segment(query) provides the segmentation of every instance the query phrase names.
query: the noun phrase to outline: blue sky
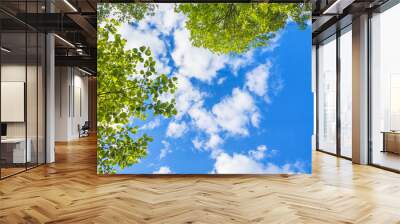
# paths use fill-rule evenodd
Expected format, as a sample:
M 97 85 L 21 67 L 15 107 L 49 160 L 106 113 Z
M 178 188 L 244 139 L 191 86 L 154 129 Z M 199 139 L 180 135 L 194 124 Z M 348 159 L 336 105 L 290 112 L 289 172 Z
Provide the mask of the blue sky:
M 217 55 L 205 49 L 193 47 L 189 40 L 189 32 L 184 28 L 185 17 L 174 12 L 172 4 L 160 4 L 154 16 L 148 16 L 136 24 L 124 24 L 119 31 L 127 41 L 127 48 L 138 47 L 144 45 L 150 47 L 157 62 L 157 69 L 161 72 L 178 77 L 178 89 L 174 96 L 165 96 L 165 98 L 174 97 L 177 102 L 178 116 L 168 119 L 161 117 L 151 117 L 145 122 L 134 121 L 134 124 L 141 126 L 139 134 L 146 133 L 155 139 L 149 144 L 148 155 L 137 164 L 122 170 L 118 169 L 117 173 L 130 174 L 172 173 L 177 174 L 242 173 L 311 173 L 311 139 L 313 124 L 313 102 L 311 90 L 311 27 L 301 31 L 296 24 L 289 22 L 285 28 L 277 33 L 277 37 L 272 40 L 269 46 L 254 49 L 242 55 Z

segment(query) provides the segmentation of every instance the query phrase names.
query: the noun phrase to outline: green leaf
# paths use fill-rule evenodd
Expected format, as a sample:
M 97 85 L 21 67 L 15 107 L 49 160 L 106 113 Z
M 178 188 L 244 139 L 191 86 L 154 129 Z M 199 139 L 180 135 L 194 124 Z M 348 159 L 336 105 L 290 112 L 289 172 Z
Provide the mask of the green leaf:
M 183 13 L 187 16 L 186 27 L 190 32 L 190 39 L 193 45 L 197 47 L 203 47 L 219 54 L 227 54 L 231 53 L 238 54 L 246 52 L 251 48 L 264 46 L 268 46 L 274 34 L 285 26 L 289 18 L 293 19 L 303 30 L 307 21 L 311 18 L 311 4 L 307 3 L 288 3 L 284 4 L 278 3 L 213 3 L 206 4 L 200 3 L 182 3 L 177 6 L 176 10 Z
M 119 21 L 114 20 L 104 19 L 102 26 L 98 28 L 98 34 L 97 59 L 98 63 L 97 90 L 98 101 L 97 117 L 98 121 L 97 146 L 98 173 L 116 173 L 115 167 L 125 168 L 131 166 L 147 155 L 148 143 L 154 139 L 146 134 L 138 136 L 138 126 L 130 127 L 128 124 L 131 119 L 135 120 L 139 119 L 146 120 L 149 114 L 163 114 L 166 118 L 172 115 L 171 111 L 161 111 L 164 106 L 175 108 L 175 101 L 161 103 L 158 99 L 162 89 L 165 88 L 167 83 L 169 88 L 176 88 L 175 84 L 170 86 L 173 80 L 164 74 L 157 73 L 155 69 L 156 62 L 151 57 L 151 53 L 150 48 L 143 46 L 138 49 L 134 48 L 130 50 L 125 49 L 127 41 L 118 34 Z M 154 76 L 154 81 L 149 79 L 148 76 Z M 139 68 L 146 68 L 145 70 Z

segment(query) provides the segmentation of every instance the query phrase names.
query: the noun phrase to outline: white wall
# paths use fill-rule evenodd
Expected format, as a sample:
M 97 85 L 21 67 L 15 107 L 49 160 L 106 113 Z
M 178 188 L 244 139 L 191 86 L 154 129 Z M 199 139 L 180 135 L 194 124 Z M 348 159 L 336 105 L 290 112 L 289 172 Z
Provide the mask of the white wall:
M 25 63 L 24 65 L 12 64 L 1 65 L 1 81 L 12 81 L 25 82 L 25 78 L 26 70 Z M 10 137 L 25 137 L 25 122 L 7 122 L 7 136 Z M 7 110 L 7 108 L 1 108 L 1 110 Z
M 45 138 L 44 140 L 45 131 L 44 128 L 45 124 L 44 115 L 44 83 L 43 81 L 44 75 L 41 67 L 14 63 L 16 64 L 3 64 L 1 67 L 2 82 L 21 82 L 26 83 L 26 108 L 25 106 L 25 102 L 22 102 L 23 106 L 17 109 L 10 107 L 2 107 L 1 109 L 3 113 L 18 113 L 11 110 L 20 110 L 19 113 L 22 113 L 23 120 L 19 122 L 5 122 L 7 125 L 7 137 L 12 138 L 24 138 L 25 134 L 32 144 L 29 146 L 32 150 L 32 161 L 35 162 L 37 157 L 40 163 L 44 163 Z M 24 94 L 24 89 L 22 89 L 18 94 Z M 2 89 L 2 94 L 6 94 L 5 89 Z M 26 121 L 24 117 L 25 111 L 27 116 Z M 7 98 L 7 95 L 2 95 L 2 98 Z
M 54 112 L 55 118 L 55 141 L 63 141 L 68 140 L 68 118 L 69 114 L 68 109 L 69 107 L 68 102 L 69 98 L 68 94 L 68 90 L 70 82 L 70 78 L 68 74 L 69 70 L 67 67 L 56 67 L 55 70 L 55 114 Z
M 78 125 L 83 125 L 88 119 L 88 78 L 81 72 L 75 68 L 69 67 L 56 67 L 56 79 L 55 86 L 56 84 L 55 99 L 55 120 L 56 125 L 55 138 L 56 141 L 67 141 L 79 138 Z

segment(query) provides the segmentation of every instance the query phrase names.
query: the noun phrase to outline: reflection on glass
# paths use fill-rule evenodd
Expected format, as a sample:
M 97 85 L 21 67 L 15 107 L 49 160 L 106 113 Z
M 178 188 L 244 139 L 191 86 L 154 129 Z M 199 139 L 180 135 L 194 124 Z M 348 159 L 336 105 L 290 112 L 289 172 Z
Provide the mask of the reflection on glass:
M 37 64 L 38 60 L 37 53 L 37 45 L 38 38 L 37 33 L 31 32 L 33 33 L 27 33 L 27 50 L 28 54 L 27 69 L 27 109 L 27 137 L 28 149 L 30 146 L 31 156 L 30 160 L 27 164 L 28 169 L 37 165 L 37 77 L 38 73 Z
M 400 37 L 400 27 L 397 25 L 400 20 L 400 5 L 397 5 L 384 12 L 373 16 L 371 21 L 372 29 L 372 50 L 375 54 L 372 54 L 372 88 L 371 96 L 372 136 L 372 163 L 393 169 L 400 170 L 400 107 L 399 103 L 400 99 L 400 64 L 398 60 L 400 49 L 399 41 Z
M 341 148 L 341 155 L 347 157 L 352 158 L 352 37 L 351 26 L 342 31 L 340 39 L 340 101 L 340 105 L 341 137 Z
M 2 137 L 0 147 L 0 178 L 6 177 L 45 162 L 45 78 L 44 74 L 45 56 L 45 35 L 30 28 L 23 23 L 1 12 L 0 17 L 8 23 L 0 23 L 0 37 L 1 56 L 0 60 L 1 72 L 1 105 L 0 109 L 1 113 L 1 123 Z M 36 1 L 0 1 L 0 7 L 6 8 L 15 14 L 32 13 L 44 12 L 45 8 L 45 0 Z
M 391 128 L 389 128 L 393 131 L 399 131 L 400 129 L 400 97 L 399 99 L 400 93 L 400 73 L 398 74 L 391 74 L 391 78 L 390 85 L 391 85 L 390 90 L 390 118 L 390 124 Z
M 322 150 L 333 153 L 336 153 L 336 46 L 335 35 L 319 46 L 318 51 L 318 107 L 319 105 L 318 117 L 319 121 L 318 122 L 319 127 L 318 132 L 318 146 L 320 150 Z
M 38 154 L 37 159 L 38 164 L 42 164 L 45 163 L 45 69 L 44 71 L 45 63 L 45 56 L 46 58 L 45 49 L 45 35 L 40 33 L 38 35 L 39 40 L 38 41 L 38 75 L 37 79 L 38 85 L 37 87 L 38 91 L 38 106 L 37 104 L 38 109 L 37 114 L 38 112 L 38 124 L 37 122 L 38 128 L 38 134 L 37 138 Z
M 25 33 L 1 33 L 1 46 L 9 51 L 2 51 L 1 64 L 1 121 L 3 128 L 1 143 L 1 162 L 2 166 L 1 173 L 2 177 L 8 176 L 25 170 L 26 162 L 30 160 L 31 152 L 29 147 L 26 143 L 26 137 L 25 106 L 26 76 L 26 37 Z

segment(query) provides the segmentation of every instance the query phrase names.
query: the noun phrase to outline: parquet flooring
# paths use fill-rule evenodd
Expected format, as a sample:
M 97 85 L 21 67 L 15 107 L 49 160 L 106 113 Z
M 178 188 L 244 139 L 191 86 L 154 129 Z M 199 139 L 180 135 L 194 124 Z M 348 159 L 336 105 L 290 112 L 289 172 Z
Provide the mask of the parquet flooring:
M 293 176 L 281 175 L 249 176 L 188 176 L 182 177 L 168 176 L 164 177 L 123 175 L 119 176 L 97 176 L 96 171 L 96 146 L 94 137 L 66 144 L 56 144 L 56 163 L 42 166 L 24 173 L 0 181 L 0 223 L 158 223 L 281 223 L 369 223 L 373 224 L 400 223 L 400 175 L 368 166 L 352 165 L 350 161 L 336 158 L 316 151 L 313 155 L 313 174 Z

